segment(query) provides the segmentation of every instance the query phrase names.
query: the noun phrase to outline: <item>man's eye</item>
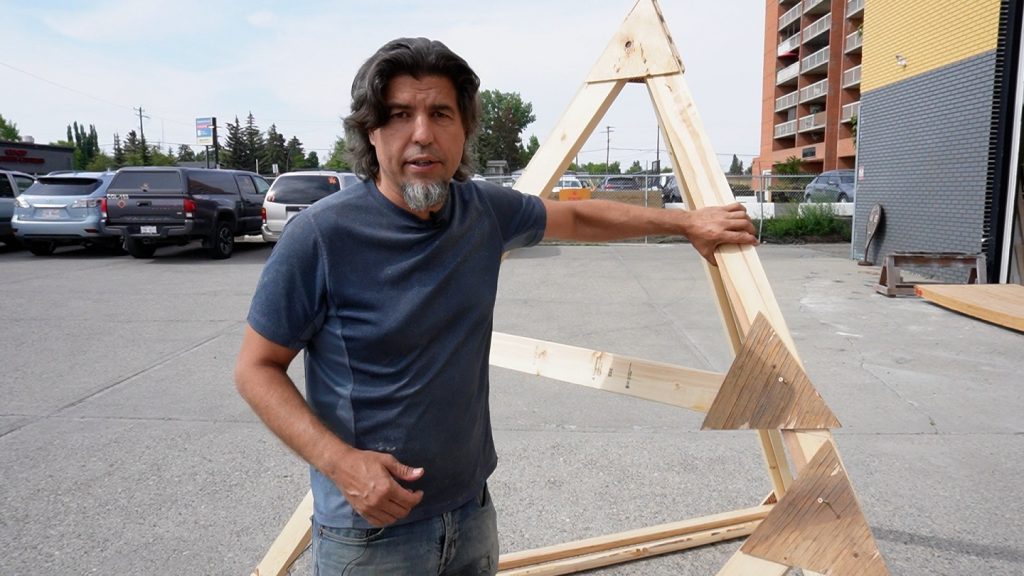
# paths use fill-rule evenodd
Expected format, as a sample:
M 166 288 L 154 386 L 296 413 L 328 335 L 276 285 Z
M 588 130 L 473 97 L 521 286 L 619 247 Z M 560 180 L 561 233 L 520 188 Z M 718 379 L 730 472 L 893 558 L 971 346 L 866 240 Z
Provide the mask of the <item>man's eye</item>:
M 404 111 L 395 111 L 397 112 L 392 112 L 390 117 L 392 118 L 399 119 L 406 118 L 409 116 L 408 112 Z

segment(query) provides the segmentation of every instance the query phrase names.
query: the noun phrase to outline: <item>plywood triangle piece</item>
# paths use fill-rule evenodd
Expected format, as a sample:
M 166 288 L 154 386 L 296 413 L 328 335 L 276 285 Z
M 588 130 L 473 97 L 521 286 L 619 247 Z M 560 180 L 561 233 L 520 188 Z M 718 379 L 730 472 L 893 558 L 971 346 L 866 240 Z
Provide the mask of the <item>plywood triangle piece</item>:
M 793 484 L 787 494 L 774 508 L 741 548 L 741 552 L 785 565 L 823 573 L 833 576 L 883 576 L 888 574 L 887 568 L 860 508 L 846 472 L 831 442 L 821 447 Z
M 621 80 L 644 79 L 651 76 L 667 74 L 682 73 L 684 68 L 664 21 L 660 8 L 654 0 L 641 0 L 636 3 L 596 64 L 587 79 L 587 83 Z
M 840 427 L 838 420 L 815 389 L 804 371 L 763 314 L 758 313 L 701 427 L 706 430 L 771 429 L 808 430 Z

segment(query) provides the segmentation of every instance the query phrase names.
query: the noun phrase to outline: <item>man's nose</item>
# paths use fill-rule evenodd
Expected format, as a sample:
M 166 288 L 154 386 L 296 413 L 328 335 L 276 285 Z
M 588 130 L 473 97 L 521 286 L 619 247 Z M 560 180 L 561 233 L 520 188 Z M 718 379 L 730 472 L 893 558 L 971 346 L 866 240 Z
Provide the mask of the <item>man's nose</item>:
M 414 122 L 413 129 L 413 141 L 417 144 L 423 146 L 431 144 L 433 140 L 432 127 L 430 123 L 428 115 L 417 115 Z

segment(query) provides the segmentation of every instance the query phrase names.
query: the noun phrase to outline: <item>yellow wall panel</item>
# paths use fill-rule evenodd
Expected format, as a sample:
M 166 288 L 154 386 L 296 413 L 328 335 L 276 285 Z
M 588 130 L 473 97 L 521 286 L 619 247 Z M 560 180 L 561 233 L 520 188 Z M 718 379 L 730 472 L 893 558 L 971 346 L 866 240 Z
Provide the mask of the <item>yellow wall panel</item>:
M 997 44 L 1001 0 L 866 0 L 864 8 L 861 92 L 867 92 L 995 49 Z M 905 67 L 897 63 L 897 54 L 906 60 Z

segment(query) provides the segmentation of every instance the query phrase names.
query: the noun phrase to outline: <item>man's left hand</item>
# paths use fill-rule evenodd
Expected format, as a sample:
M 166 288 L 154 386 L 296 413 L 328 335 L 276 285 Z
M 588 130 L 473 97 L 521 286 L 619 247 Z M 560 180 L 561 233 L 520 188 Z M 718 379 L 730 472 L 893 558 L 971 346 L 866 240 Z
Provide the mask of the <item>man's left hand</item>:
M 723 206 L 712 206 L 686 212 L 685 235 L 704 258 L 713 265 L 718 266 L 715 257 L 715 249 L 722 244 L 754 245 L 758 243 L 753 224 L 742 204 L 738 202 Z

